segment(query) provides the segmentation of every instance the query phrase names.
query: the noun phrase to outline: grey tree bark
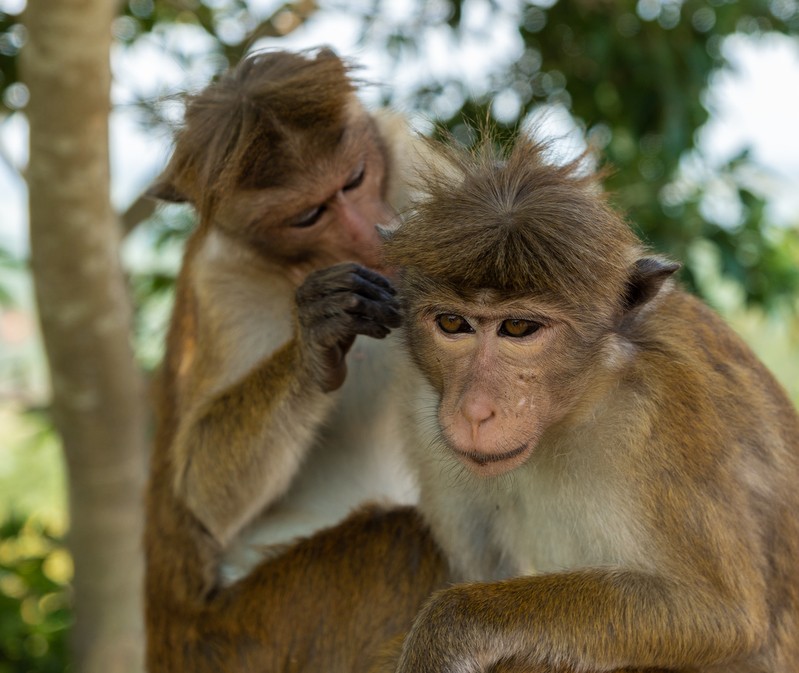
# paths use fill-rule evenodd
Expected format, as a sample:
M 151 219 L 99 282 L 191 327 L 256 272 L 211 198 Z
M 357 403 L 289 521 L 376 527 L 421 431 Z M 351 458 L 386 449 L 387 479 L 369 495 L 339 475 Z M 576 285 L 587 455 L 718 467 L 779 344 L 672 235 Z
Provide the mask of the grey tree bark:
M 120 225 L 110 203 L 108 141 L 111 25 L 119 4 L 106 0 L 33 0 L 26 8 L 28 42 L 21 56 L 22 76 L 29 88 L 30 156 L 28 175 L 32 271 L 44 343 L 51 371 L 53 419 L 63 442 L 69 477 L 70 532 L 68 542 L 75 563 L 74 590 L 75 622 L 71 636 L 73 670 L 83 673 L 131 673 L 143 670 L 143 637 L 141 599 L 142 560 L 140 551 L 142 520 L 141 504 L 147 441 L 147 412 L 142 380 L 131 346 L 131 304 L 119 258 Z

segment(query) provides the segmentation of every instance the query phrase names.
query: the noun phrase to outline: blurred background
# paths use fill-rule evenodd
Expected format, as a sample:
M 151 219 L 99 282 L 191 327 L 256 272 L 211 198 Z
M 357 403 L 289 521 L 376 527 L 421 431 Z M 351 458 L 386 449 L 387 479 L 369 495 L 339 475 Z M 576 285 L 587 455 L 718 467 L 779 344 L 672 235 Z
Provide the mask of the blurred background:
M 470 123 L 491 117 L 504 133 L 533 124 L 561 138 L 566 155 L 592 147 L 614 169 L 606 184 L 617 204 L 652 247 L 683 262 L 682 281 L 724 315 L 777 375 L 795 401 L 799 401 L 799 8 L 797 0 L 300 0 L 286 3 L 270 0 L 96 0 L 108 13 L 85 12 L 75 0 L 0 0 L 0 622 L 0 673 L 141 670 L 138 612 L 140 501 L 150 423 L 146 381 L 158 363 L 183 241 L 194 223 L 190 211 L 177 205 L 157 210 L 141 194 L 163 166 L 182 112 L 180 92 L 197 90 L 251 49 L 275 47 L 297 49 L 327 44 L 359 66 L 363 100 L 371 107 L 387 105 L 406 113 L 416 128 L 429 134 L 441 123 L 468 144 Z M 104 232 L 109 275 L 94 278 L 96 286 L 120 280 L 121 334 L 83 334 L 80 347 L 70 347 L 76 329 L 47 319 L 53 308 L 88 295 L 79 278 L 86 263 L 79 230 L 67 232 L 56 215 L 62 198 L 53 187 L 88 183 L 111 215 L 90 223 L 92 232 Z M 96 181 L 86 162 L 47 167 L 47 136 L 48 113 L 69 141 L 69 101 L 85 102 L 95 80 L 69 77 L 69 35 L 112 35 L 102 57 L 111 64 L 107 100 L 96 102 L 102 121 L 95 142 L 108 178 Z M 63 90 L 42 87 L 37 61 L 48 52 L 63 55 Z M 108 441 L 104 423 L 124 427 L 115 414 L 122 407 L 139 430 L 130 441 Z M 114 337 L 129 350 L 130 370 L 109 366 L 102 356 Z M 115 373 L 133 392 L 133 398 L 116 398 L 108 386 Z M 107 406 L 76 405 L 78 385 L 82 394 L 103 398 Z M 92 651 L 120 651 L 99 667 Z M 57 258 L 39 242 L 43 238 L 58 243 Z M 132 486 L 128 500 L 118 496 L 122 483 Z

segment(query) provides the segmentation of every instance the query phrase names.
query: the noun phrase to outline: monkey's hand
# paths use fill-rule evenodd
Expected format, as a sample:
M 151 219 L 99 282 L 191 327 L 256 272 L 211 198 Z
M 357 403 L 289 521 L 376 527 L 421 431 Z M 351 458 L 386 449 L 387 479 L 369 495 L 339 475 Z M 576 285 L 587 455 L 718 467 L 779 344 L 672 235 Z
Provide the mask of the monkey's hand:
M 433 595 L 417 616 L 413 627 L 407 635 L 395 673 L 453 673 L 462 671 L 470 673 L 481 673 L 491 670 L 491 661 L 481 659 L 469 646 L 481 641 L 484 635 L 474 628 L 470 605 L 465 605 L 469 598 L 460 591 L 459 585 Z M 472 641 L 472 633 L 477 639 Z
M 324 391 L 334 391 L 342 385 L 346 376 L 346 355 L 358 333 L 380 339 L 401 324 L 400 306 L 394 289 L 388 280 L 381 275 L 355 263 L 348 262 L 312 272 L 295 293 L 300 330 L 300 341 L 311 378 L 320 384 Z
M 528 656 L 514 647 L 513 642 L 528 625 L 523 621 L 511 629 L 491 613 L 490 603 L 492 596 L 485 596 L 483 590 L 476 585 L 462 584 L 434 593 L 416 617 L 414 624 L 406 638 L 394 673 L 574 673 L 575 669 L 567 665 L 558 668 L 543 658 Z M 626 670 L 614 673 L 634 673 Z M 519 612 L 519 606 L 514 606 L 515 612 Z

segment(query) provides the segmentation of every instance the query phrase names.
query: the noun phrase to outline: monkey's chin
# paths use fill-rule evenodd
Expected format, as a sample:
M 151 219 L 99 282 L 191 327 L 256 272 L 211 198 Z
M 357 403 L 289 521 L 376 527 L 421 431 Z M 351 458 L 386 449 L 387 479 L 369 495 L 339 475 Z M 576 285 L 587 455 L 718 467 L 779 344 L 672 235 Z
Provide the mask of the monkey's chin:
M 479 477 L 494 477 L 503 475 L 519 467 L 524 464 L 532 452 L 533 444 L 524 444 L 510 451 L 501 453 L 494 452 L 466 451 L 453 447 L 453 451 L 462 464 Z

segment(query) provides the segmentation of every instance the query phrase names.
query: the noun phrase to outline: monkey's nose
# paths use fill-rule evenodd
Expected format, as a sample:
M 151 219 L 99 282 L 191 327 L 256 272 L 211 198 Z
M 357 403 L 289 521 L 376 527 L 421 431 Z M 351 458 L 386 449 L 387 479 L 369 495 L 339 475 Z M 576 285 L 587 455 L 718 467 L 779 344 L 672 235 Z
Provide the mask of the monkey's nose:
M 496 416 L 496 411 L 494 406 L 490 399 L 484 396 L 477 396 L 466 399 L 462 403 L 460 411 L 464 419 L 469 425 L 471 441 L 477 444 L 481 430 Z

